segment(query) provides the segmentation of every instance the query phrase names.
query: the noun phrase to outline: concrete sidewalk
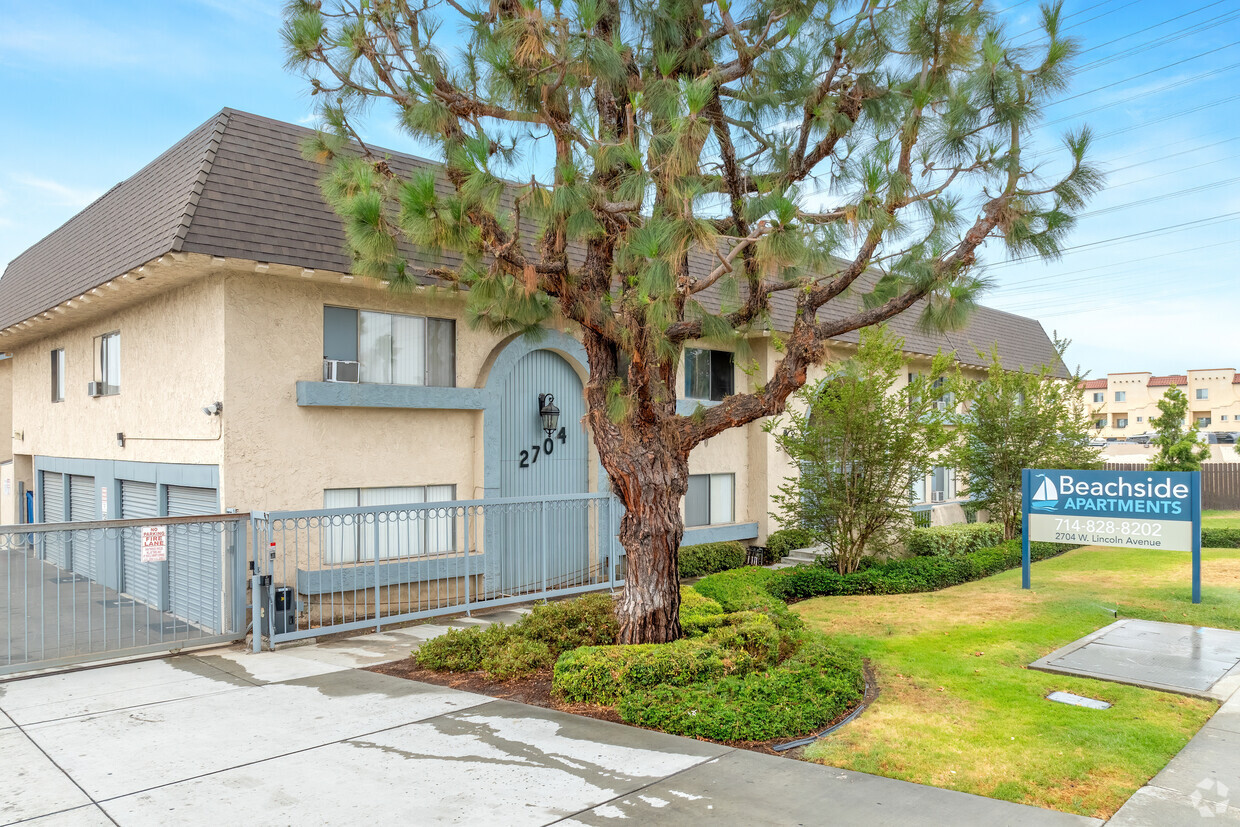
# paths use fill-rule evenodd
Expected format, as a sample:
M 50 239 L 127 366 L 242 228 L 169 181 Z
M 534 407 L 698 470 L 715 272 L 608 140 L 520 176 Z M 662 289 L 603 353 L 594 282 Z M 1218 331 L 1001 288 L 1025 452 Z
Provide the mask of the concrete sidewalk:
M 273 823 L 344 824 L 400 821 L 415 824 L 600 825 L 625 817 L 634 823 L 746 825 L 752 824 L 1081 825 L 1098 821 L 959 793 L 748 752 L 363 671 L 358 668 L 398 658 L 445 626 L 426 626 L 256 655 L 235 649 L 99 668 L 0 684 L 0 822 L 49 825 Z M 486 622 L 466 618 L 451 625 Z

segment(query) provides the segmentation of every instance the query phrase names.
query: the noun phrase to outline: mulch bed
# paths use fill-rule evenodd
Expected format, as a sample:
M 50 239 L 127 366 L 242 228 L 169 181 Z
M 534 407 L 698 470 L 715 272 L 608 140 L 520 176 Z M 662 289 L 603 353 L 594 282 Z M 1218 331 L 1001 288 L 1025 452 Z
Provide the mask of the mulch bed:
M 614 708 L 585 703 L 565 703 L 552 695 L 552 669 L 542 669 L 526 677 L 501 682 L 480 671 L 459 673 L 439 672 L 419 667 L 413 657 L 369 667 L 368 671 L 489 696 L 496 698 L 632 726 L 624 722 Z M 774 746 L 796 740 L 794 736 L 764 741 L 716 741 L 704 738 L 697 739 L 736 748 L 784 757 L 799 758 L 803 747 L 776 753 Z M 867 689 L 861 705 L 868 706 L 878 695 L 877 682 L 868 661 L 865 665 Z M 852 714 L 850 710 L 819 730 L 825 729 Z

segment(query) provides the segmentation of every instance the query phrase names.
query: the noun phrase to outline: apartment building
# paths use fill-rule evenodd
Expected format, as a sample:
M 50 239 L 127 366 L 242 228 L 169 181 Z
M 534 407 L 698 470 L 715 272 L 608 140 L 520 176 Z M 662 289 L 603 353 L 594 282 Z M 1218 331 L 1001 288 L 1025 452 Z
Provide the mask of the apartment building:
M 317 184 L 323 170 L 302 158 L 298 145 L 310 133 L 302 128 L 226 108 L 13 261 L 0 279 L 0 350 L 0 415 L 13 435 L 3 477 L 3 522 L 143 517 L 236 510 L 301 509 L 606 491 L 607 481 L 582 420 L 587 361 L 574 326 L 563 320 L 548 323 L 541 339 L 500 336 L 467 325 L 464 296 L 431 282 L 404 294 L 352 274 L 340 221 L 322 201 Z M 758 422 L 717 436 L 693 451 L 685 542 L 727 539 L 758 542 L 774 529 L 772 495 L 792 469 Z M 997 345 L 1005 365 L 1030 368 L 1054 357 L 1051 343 L 1038 321 L 982 307 L 964 332 L 930 335 L 917 330 L 912 313 L 891 325 L 905 339 L 909 373 L 926 370 L 933 353 L 954 350 L 965 371 L 982 376 L 985 352 Z M 740 370 L 728 349 L 696 342 L 689 347 L 679 381 L 685 413 L 766 381 L 779 356 L 768 331 L 757 331 L 749 342 L 757 370 Z M 954 472 L 942 467 L 913 486 L 918 499 L 942 509 L 958 499 Z M 538 399 L 550 392 L 561 411 L 554 449 L 534 459 L 530 446 L 544 444 Z M 780 292 L 772 317 L 777 330 L 791 325 L 793 304 Z M 410 260 L 426 267 L 451 265 L 451 259 L 407 250 Z M 392 166 L 404 172 L 431 162 L 390 152 Z M 855 334 L 832 345 L 835 356 L 847 356 Z
M 1185 374 L 1156 376 L 1149 372 L 1112 373 L 1105 378 L 1085 381 L 1081 384 L 1082 397 L 1099 436 L 1109 440 L 1120 440 L 1152 432 L 1151 420 L 1159 416 L 1158 402 L 1171 387 L 1177 388 L 1187 397 L 1189 404 L 1186 426 L 1196 428 L 1206 434 L 1222 434 L 1224 439 L 1229 439 L 1229 435 L 1240 431 L 1240 376 L 1234 368 L 1188 370 Z

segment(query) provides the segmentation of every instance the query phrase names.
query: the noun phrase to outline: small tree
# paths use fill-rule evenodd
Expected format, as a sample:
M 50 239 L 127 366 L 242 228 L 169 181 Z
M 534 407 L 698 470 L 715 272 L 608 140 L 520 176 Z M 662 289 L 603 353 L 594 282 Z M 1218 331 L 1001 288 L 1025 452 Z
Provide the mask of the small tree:
M 947 413 L 939 410 L 938 397 L 957 388 L 954 378 L 935 386 L 950 370 L 951 359 L 941 354 L 933 360 L 929 375 L 916 377 L 897 390 L 897 380 L 904 371 L 903 340 L 889 334 L 884 327 L 863 329 L 857 355 L 839 365 L 834 375 L 802 389 L 796 396 L 800 405 L 765 426 L 801 471 L 785 481 L 775 499 L 782 511 L 779 522 L 809 530 L 816 540 L 830 546 L 839 573 L 855 571 L 864 553 L 880 553 L 900 544 L 912 524 L 910 505 L 910 479 L 927 474 L 935 455 L 953 439 Z
M 1157 471 L 1200 471 L 1202 462 L 1210 458 L 1209 446 L 1199 444 L 1195 431 L 1184 427 L 1189 405 L 1187 397 L 1177 388 L 1172 385 L 1157 404 L 1161 415 L 1150 420 L 1158 435 L 1151 441 L 1160 449 L 1148 468 Z
M 950 454 L 950 462 L 966 477 L 964 493 L 989 511 L 992 520 L 1003 524 L 1005 538 L 1011 539 L 1019 533 L 1022 499 L 1021 470 L 1027 468 L 1100 469 L 1100 452 L 1089 445 L 1091 424 L 1079 390 L 1079 377 L 1067 381 L 1054 377 L 1050 365 L 1031 372 L 1005 370 L 996 351 L 992 352 L 987 376 L 971 391 L 969 413 L 961 418 L 961 438 Z M 1057 351 L 1061 356 L 1067 342 L 1057 342 Z

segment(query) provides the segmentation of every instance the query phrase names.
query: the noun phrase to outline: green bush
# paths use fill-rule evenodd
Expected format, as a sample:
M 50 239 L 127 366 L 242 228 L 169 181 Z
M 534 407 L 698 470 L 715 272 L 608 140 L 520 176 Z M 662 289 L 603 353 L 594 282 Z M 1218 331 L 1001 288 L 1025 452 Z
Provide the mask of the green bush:
M 501 624 L 497 624 L 484 628 L 473 627 L 461 630 L 449 628 L 446 633 L 425 642 L 413 655 L 419 666 L 436 671 L 461 672 L 478 670 L 484 658 L 491 649 L 507 642 L 511 635 L 511 628 Z
M 681 735 L 719 740 L 766 740 L 804 734 L 817 729 L 840 717 L 862 699 L 864 688 L 861 660 L 855 653 L 834 648 L 823 636 L 814 634 L 791 658 L 765 671 L 723 678 L 711 683 L 701 682 L 683 686 L 665 685 L 626 694 L 617 706 L 623 721 Z
M 709 631 L 706 636 L 706 640 L 713 642 L 725 650 L 745 652 L 758 666 L 768 666 L 776 663 L 781 653 L 781 633 L 768 615 L 750 611 L 746 611 L 725 615 L 723 624 Z
M 707 576 L 695 584 L 694 589 L 703 595 L 718 602 L 726 612 L 757 611 L 770 616 L 778 628 L 786 630 L 799 629 L 802 624 L 800 618 L 791 612 L 784 603 L 767 590 L 766 585 L 776 575 L 775 571 L 757 567 L 747 567 Z
M 691 587 L 683 585 L 680 589 L 680 598 L 679 617 L 682 631 L 689 636 L 698 636 L 710 629 L 722 624 L 725 612 L 718 602 L 704 596 Z
M 574 599 L 535 605 L 531 611 L 512 627 L 514 634 L 527 639 L 541 642 L 547 645 L 552 655 L 552 662 L 563 652 L 583 646 L 613 644 L 617 638 L 619 626 L 615 613 L 615 602 L 609 594 L 597 593 L 582 596 Z
M 1004 541 L 1002 525 L 992 523 L 966 523 L 914 529 L 910 534 L 906 545 L 910 555 L 919 556 L 959 557 L 977 550 L 996 546 Z
M 680 577 L 698 577 L 745 566 L 747 550 L 745 546 L 736 541 L 727 541 L 686 546 L 680 547 L 678 555 Z
M 1202 528 L 1202 547 L 1207 548 L 1240 548 L 1240 529 L 1228 528 Z
M 548 645 L 544 642 L 516 636 L 512 636 L 506 644 L 492 647 L 486 651 L 481 659 L 479 667 L 497 680 L 503 681 L 525 676 L 540 669 L 551 667 L 556 659 Z
M 790 601 L 819 596 L 852 595 L 884 595 L 934 591 L 996 574 L 1021 564 L 1021 548 L 1019 539 L 959 556 L 926 556 L 874 563 L 862 570 L 843 576 L 826 566 L 815 564 L 780 570 L 765 582 L 766 591 L 781 600 Z M 1031 560 L 1037 561 L 1046 559 L 1073 547 L 1073 545 L 1035 542 L 1031 544 Z
M 811 546 L 814 542 L 812 533 L 806 529 L 796 528 L 784 528 L 771 533 L 768 537 L 766 545 L 772 558 L 778 560 L 794 551 Z
M 553 687 L 558 695 L 568 701 L 612 705 L 629 692 L 662 684 L 681 685 L 717 678 L 729 673 L 749 668 L 753 663 L 743 658 L 731 657 L 716 644 L 700 638 L 688 638 L 669 643 L 583 647 L 560 655 L 554 666 Z

